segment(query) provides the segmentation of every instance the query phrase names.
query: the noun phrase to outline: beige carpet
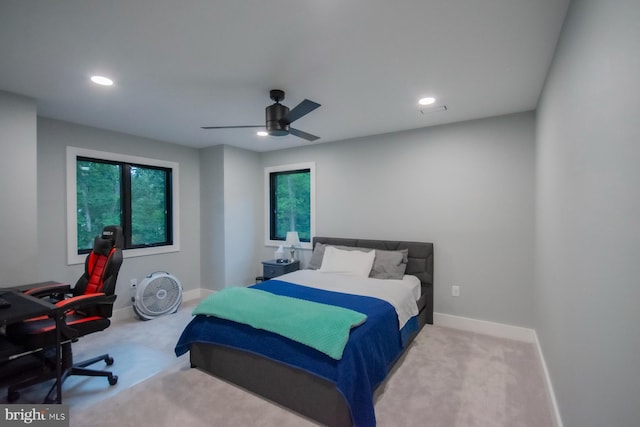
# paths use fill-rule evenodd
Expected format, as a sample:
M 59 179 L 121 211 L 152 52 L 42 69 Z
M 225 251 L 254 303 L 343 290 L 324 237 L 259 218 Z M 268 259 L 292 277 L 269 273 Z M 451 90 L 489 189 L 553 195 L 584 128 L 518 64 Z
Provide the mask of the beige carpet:
M 425 426 L 444 427 L 493 426 L 516 427 L 520 426 L 541 427 L 553 427 L 549 399 L 545 390 L 541 366 L 536 350 L 532 344 L 496 338 L 439 327 L 426 326 L 377 394 L 375 409 L 379 426 Z M 289 411 L 195 369 L 189 368 L 188 360 L 183 357 L 159 373 L 100 402 L 78 408 L 71 407 L 71 426 L 83 427 L 88 426 L 302 426 L 316 424 Z M 141 324 L 150 328 L 163 323 L 154 321 Z

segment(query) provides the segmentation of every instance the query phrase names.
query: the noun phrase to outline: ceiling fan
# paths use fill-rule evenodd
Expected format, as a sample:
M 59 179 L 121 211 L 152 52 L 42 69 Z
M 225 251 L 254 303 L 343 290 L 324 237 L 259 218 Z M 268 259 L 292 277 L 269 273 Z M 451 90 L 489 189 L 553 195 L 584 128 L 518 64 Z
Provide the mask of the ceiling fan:
M 285 99 L 285 93 L 281 90 L 275 89 L 270 91 L 270 97 L 275 103 L 265 108 L 266 121 L 266 125 L 250 125 L 228 126 L 210 126 L 202 127 L 202 129 L 252 128 L 265 128 L 268 134 L 274 136 L 285 136 L 289 134 L 311 141 L 319 140 L 319 137 L 302 131 L 298 129 L 290 127 L 290 124 L 321 106 L 320 104 L 307 99 L 304 100 L 291 110 L 279 102 Z

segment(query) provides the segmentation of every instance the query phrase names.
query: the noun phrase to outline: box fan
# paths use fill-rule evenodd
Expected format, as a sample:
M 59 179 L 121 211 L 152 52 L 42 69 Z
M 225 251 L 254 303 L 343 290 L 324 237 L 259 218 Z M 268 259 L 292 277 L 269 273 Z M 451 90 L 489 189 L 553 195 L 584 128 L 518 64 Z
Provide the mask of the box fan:
M 182 301 L 182 287 L 180 281 L 174 276 L 166 272 L 158 271 L 149 275 L 138 285 L 134 285 L 132 291 L 132 297 L 133 309 L 136 315 L 142 320 L 149 320 L 159 316 L 175 313 L 178 309 Z

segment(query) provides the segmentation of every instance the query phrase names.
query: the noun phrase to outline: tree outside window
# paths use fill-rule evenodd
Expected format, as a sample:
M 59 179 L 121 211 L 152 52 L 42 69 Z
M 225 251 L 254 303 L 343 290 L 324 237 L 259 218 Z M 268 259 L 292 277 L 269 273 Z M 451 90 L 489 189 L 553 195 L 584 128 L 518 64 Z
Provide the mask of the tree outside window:
M 99 162 L 77 159 L 77 175 L 76 179 L 77 187 L 77 245 L 79 252 L 90 250 L 93 246 L 93 239 L 100 234 L 105 225 L 122 224 L 121 213 L 121 169 L 119 165 L 105 162 Z
M 134 247 L 142 245 L 147 245 L 165 242 L 169 241 L 167 214 L 169 210 L 168 174 L 166 170 L 132 166 L 130 170 L 131 184 L 131 218 L 132 228 L 131 245 Z

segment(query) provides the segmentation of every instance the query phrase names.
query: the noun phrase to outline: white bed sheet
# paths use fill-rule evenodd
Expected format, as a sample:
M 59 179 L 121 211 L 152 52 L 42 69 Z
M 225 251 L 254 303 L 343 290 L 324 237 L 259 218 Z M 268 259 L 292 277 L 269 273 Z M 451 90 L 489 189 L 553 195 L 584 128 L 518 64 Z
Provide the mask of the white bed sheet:
M 343 293 L 373 297 L 387 301 L 395 308 L 398 318 L 400 330 L 410 318 L 418 314 L 417 300 L 419 299 L 421 291 L 420 282 L 417 277 L 406 274 L 402 280 L 378 279 L 331 272 L 322 272 L 318 270 L 300 270 L 279 276 L 274 279 L 314 288 Z

